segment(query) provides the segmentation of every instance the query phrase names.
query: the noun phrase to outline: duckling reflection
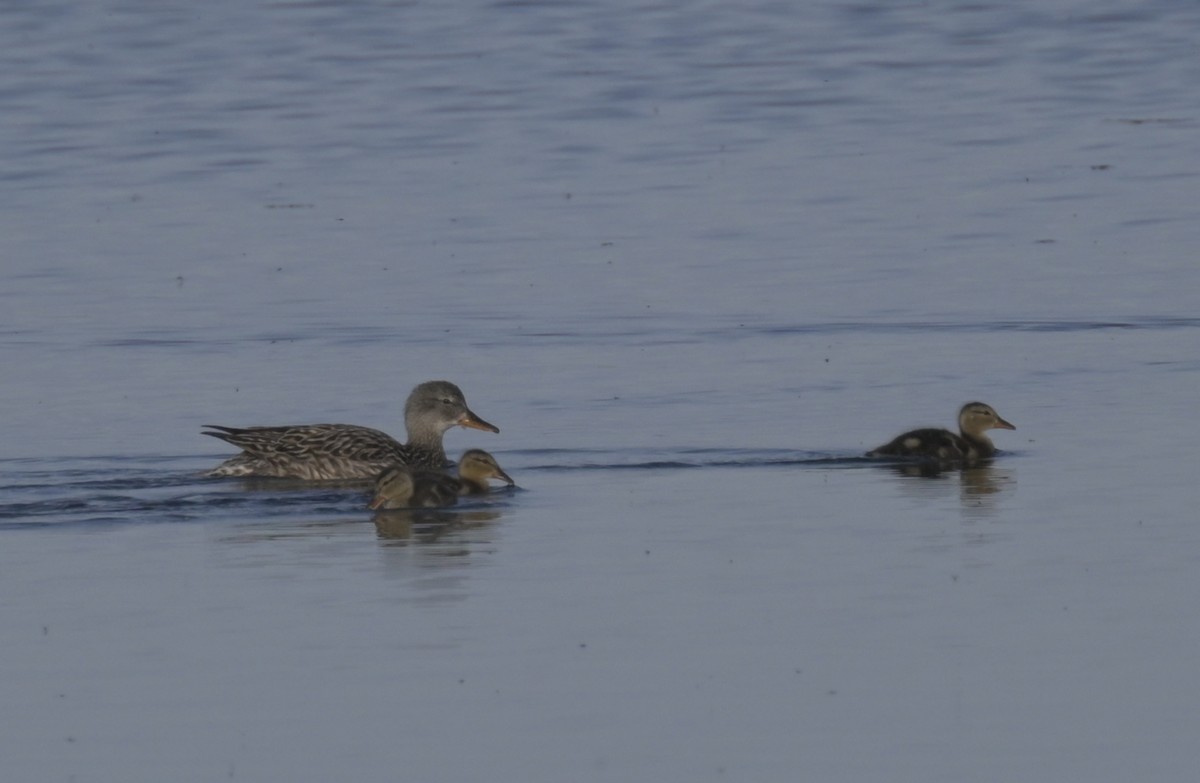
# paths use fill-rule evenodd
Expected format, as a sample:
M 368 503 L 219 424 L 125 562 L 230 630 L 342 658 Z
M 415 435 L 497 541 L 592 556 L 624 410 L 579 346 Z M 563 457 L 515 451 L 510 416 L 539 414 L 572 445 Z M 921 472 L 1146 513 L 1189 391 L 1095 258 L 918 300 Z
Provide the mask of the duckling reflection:
M 955 465 L 933 462 L 903 462 L 889 464 L 884 466 L 901 476 L 930 479 L 951 479 L 957 475 L 963 498 L 983 496 L 997 493 L 1013 480 L 1011 471 L 997 471 L 990 463 L 968 466 Z
M 442 509 L 397 509 L 376 511 L 373 519 L 379 539 L 402 545 L 406 543 L 433 543 L 450 534 L 485 525 L 499 518 L 501 514 L 497 511 L 480 509 L 469 511 Z
M 996 448 L 986 433 L 989 429 L 1002 429 L 1015 430 L 1015 426 L 999 416 L 991 406 L 980 402 L 969 402 L 961 408 L 958 416 L 959 434 L 940 428 L 926 428 L 909 431 L 867 453 L 867 457 L 897 457 L 916 460 L 931 464 L 936 471 L 939 466 L 971 466 L 990 459 L 996 454 Z
M 960 471 L 960 493 L 964 503 L 973 501 L 979 503 L 986 502 L 989 496 L 997 494 L 1006 489 L 1012 488 L 1016 482 L 1015 472 L 1008 470 L 999 470 L 988 464 L 965 468 Z

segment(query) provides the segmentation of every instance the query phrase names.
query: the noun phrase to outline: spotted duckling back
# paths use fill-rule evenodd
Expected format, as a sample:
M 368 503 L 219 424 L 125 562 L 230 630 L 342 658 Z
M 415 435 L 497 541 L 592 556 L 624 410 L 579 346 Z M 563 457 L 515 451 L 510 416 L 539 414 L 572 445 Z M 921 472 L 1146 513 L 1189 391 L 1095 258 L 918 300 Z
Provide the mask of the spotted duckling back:
M 1015 426 L 1000 417 L 992 407 L 981 402 L 969 402 L 960 409 L 958 420 L 960 433 L 956 434 L 946 429 L 926 428 L 909 431 L 898 436 L 891 441 L 867 453 L 868 457 L 898 457 L 946 463 L 970 464 L 992 458 L 996 452 L 996 448 L 986 433 L 988 429 L 1001 429 L 1016 430 Z

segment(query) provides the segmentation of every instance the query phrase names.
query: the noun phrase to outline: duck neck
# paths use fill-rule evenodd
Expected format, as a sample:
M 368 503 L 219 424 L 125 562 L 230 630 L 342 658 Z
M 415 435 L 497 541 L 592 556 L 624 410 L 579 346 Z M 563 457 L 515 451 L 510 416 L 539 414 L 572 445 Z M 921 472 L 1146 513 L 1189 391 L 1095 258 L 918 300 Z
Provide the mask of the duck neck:
M 446 460 L 443 444 L 443 429 L 424 427 L 408 427 L 408 440 L 406 445 L 414 449 L 435 453 L 442 461 Z
M 969 432 L 965 430 L 960 430 L 962 438 L 970 444 L 978 453 L 979 457 L 990 457 L 994 455 L 996 450 L 994 444 L 986 434 Z
M 488 487 L 486 480 L 482 481 L 476 478 L 469 476 L 465 476 L 460 473 L 459 478 L 464 490 L 468 494 L 484 494 L 488 492 Z

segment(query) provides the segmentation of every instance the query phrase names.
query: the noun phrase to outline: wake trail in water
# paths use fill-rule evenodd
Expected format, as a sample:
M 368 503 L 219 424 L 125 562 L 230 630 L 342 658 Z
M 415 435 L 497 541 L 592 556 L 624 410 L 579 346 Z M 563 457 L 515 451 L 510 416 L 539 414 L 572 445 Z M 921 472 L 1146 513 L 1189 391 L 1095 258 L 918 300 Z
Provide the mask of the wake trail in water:
M 0 478 L 0 530 L 175 523 L 233 518 L 245 520 L 305 516 L 364 518 L 369 482 L 333 482 L 316 484 L 286 479 L 235 479 L 207 477 L 198 465 L 207 465 L 211 456 L 200 457 L 6 460 Z M 507 503 L 523 491 L 521 475 L 575 471 L 660 471 L 709 469 L 852 468 L 879 463 L 856 454 L 779 450 L 740 450 L 700 449 L 605 451 L 549 449 L 497 452 L 518 479 L 518 488 L 498 488 L 481 503 Z M 455 508 L 472 507 L 470 499 Z
M 601 452 L 581 450 L 536 450 L 509 452 L 505 457 L 523 456 L 533 463 L 522 466 L 519 470 L 545 472 L 603 470 L 653 470 L 731 468 L 808 467 L 820 468 L 837 467 L 852 467 L 879 463 L 860 454 L 779 450 L 728 450 L 691 449 L 672 452 Z

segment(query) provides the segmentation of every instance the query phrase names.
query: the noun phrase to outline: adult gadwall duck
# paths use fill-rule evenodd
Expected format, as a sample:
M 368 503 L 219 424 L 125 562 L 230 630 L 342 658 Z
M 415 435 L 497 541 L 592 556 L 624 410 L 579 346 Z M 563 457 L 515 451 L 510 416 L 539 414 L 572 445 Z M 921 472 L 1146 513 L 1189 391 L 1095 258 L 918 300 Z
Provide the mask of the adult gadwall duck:
M 441 470 L 447 463 L 442 441 L 445 431 L 456 425 L 499 433 L 498 428 L 480 418 L 469 409 L 460 388 L 448 381 L 429 381 L 414 387 L 405 405 L 406 443 L 402 444 L 382 431 L 356 425 L 326 424 L 237 428 L 211 425 L 203 433 L 238 446 L 243 451 L 208 472 L 210 476 L 283 477 L 307 480 L 349 480 L 374 478 L 391 466 L 400 464 L 421 469 Z

